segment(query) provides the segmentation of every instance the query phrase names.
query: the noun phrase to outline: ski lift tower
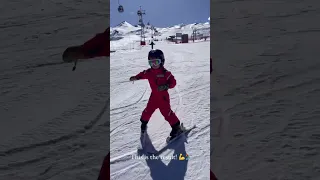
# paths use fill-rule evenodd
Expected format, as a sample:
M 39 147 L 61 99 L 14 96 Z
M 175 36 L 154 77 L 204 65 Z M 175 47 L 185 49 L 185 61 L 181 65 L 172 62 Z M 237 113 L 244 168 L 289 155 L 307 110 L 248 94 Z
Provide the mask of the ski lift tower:
M 140 5 L 140 10 L 137 11 L 137 14 L 139 18 L 139 24 L 141 27 L 141 38 L 140 45 L 146 45 L 145 38 L 144 30 L 145 26 L 144 22 L 143 21 L 143 15 L 145 15 L 145 10 L 142 10 Z

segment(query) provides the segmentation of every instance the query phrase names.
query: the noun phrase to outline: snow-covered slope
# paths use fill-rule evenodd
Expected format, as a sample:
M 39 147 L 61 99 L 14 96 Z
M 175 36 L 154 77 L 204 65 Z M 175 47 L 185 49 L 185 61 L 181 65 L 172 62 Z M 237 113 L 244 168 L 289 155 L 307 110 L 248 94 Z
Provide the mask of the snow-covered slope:
M 215 1 L 211 11 L 212 23 L 215 38 L 211 41 L 213 64 L 214 70 L 211 77 L 211 115 L 212 139 L 211 167 L 219 179 L 225 180 L 320 180 L 320 174 L 320 65 L 319 56 L 320 38 L 319 34 L 320 26 L 318 22 L 320 17 L 320 2 L 315 0 L 297 1 L 258 1 L 244 0 L 242 1 Z
M 188 142 L 178 141 L 170 146 L 161 156 L 166 158 L 174 156 L 179 157 L 180 153 L 189 155 L 189 161 L 170 160 L 160 159 L 156 160 L 134 159 L 138 154 L 137 149 L 140 143 L 140 116 L 145 107 L 150 95 L 149 83 L 145 80 L 137 81 L 133 83 L 128 81 L 129 77 L 135 75 L 141 71 L 148 68 L 147 55 L 150 47 L 146 46 L 140 50 L 116 52 L 111 55 L 111 79 L 110 124 L 111 135 L 110 144 L 111 166 L 111 180 L 123 180 L 127 179 L 136 180 L 209 180 L 210 124 L 209 114 L 210 110 L 210 63 L 209 59 L 210 53 L 210 42 L 182 44 L 170 44 L 163 42 L 158 42 L 155 48 L 159 48 L 165 53 L 166 61 L 165 67 L 172 72 L 177 81 L 177 86 L 173 89 L 169 91 L 171 98 L 172 108 L 187 128 L 196 124 L 197 128 L 192 130 L 189 135 Z M 154 148 L 157 150 L 165 144 L 165 138 L 169 135 L 171 128 L 162 116 L 158 109 L 151 118 L 149 125 L 148 133 L 150 140 L 148 148 Z
M 103 158 L 109 152 L 109 93 L 109 58 L 94 59 L 78 64 L 77 70 L 73 72 L 71 64 L 63 64 L 61 59 L 62 53 L 67 46 L 82 44 L 96 34 L 104 31 L 108 26 L 109 1 L 94 0 L 89 3 L 78 1 L 61 0 L 37 1 L 26 0 L 26 1 L 1 1 L 0 32 L 0 163 L 0 180 L 18 180 L 22 179 L 39 180 L 43 179 L 58 180 L 88 180 L 97 179 Z

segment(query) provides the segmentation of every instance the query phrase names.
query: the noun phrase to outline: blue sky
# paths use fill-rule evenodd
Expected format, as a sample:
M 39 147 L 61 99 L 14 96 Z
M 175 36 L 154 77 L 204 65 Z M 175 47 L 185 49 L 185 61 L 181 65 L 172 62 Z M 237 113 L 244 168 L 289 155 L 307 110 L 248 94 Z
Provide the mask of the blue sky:
M 210 0 L 110 0 L 110 24 L 112 28 L 117 25 L 123 21 L 126 21 L 133 25 L 138 24 L 138 17 L 137 12 L 141 6 L 142 9 L 145 10 L 146 14 L 143 18 L 146 25 L 149 20 L 151 24 L 157 27 L 166 27 L 182 23 L 189 24 L 187 23 L 204 22 L 208 22 L 208 17 L 210 17 Z M 124 13 L 119 13 L 118 10 L 119 2 L 124 8 Z

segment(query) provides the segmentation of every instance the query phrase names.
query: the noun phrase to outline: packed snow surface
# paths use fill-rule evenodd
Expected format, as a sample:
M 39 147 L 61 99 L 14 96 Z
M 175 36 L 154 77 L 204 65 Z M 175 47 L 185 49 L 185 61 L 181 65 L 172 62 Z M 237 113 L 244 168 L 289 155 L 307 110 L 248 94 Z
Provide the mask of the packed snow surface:
M 319 57 L 320 37 L 320 25 L 317 21 L 320 17 L 320 2 L 315 0 L 297 1 L 253 1 L 245 0 L 243 1 L 212 1 L 211 18 L 212 33 L 214 37 L 211 41 L 211 55 L 213 59 L 213 72 L 211 76 L 211 168 L 220 180 L 320 180 L 320 64 Z

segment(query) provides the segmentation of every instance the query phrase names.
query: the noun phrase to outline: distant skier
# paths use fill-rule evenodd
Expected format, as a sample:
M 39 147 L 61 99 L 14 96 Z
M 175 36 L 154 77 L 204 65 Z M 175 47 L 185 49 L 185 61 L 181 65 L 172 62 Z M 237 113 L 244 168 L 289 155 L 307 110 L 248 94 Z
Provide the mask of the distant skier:
M 161 113 L 168 122 L 172 128 L 170 135 L 172 138 L 178 135 L 182 132 L 180 121 L 172 110 L 170 104 L 170 97 L 168 91 L 168 89 L 174 88 L 176 85 L 176 81 L 172 73 L 164 68 L 165 57 L 162 51 L 158 49 L 149 51 L 148 57 L 150 68 L 141 72 L 135 76 L 130 77 L 130 81 L 132 81 L 144 79 L 148 80 L 152 91 L 148 102 L 146 107 L 142 113 L 140 121 L 141 121 L 141 132 L 145 132 L 148 123 L 151 117 L 155 110 L 159 108 Z
M 148 45 L 151 45 L 151 49 L 153 49 L 153 47 L 155 44 L 152 40 L 151 43 Z

